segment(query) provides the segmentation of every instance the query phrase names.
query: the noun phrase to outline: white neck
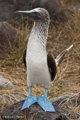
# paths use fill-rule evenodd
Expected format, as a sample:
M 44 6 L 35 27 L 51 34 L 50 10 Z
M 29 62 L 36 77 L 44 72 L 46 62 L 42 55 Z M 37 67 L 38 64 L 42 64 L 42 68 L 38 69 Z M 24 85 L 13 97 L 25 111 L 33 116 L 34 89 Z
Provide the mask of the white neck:
M 34 22 L 34 23 L 30 37 L 28 41 L 28 45 L 29 49 L 31 46 L 32 48 L 35 43 L 37 44 L 38 42 L 40 48 L 41 46 L 41 49 L 46 49 L 46 45 L 48 34 L 49 22 L 45 22 L 37 21 L 38 22 Z

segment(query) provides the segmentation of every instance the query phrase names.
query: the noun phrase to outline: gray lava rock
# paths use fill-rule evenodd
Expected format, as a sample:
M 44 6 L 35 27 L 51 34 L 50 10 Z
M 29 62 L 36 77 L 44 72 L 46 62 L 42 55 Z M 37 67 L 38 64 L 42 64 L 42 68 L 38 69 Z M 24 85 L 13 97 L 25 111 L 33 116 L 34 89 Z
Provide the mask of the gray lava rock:
M 80 4 L 78 4 L 76 5 L 71 7 L 65 8 L 65 12 L 66 11 L 72 15 L 79 13 L 80 15 Z
M 66 110 L 60 107 L 60 106 L 59 104 L 63 101 L 61 100 L 67 101 L 65 100 L 71 96 L 69 95 L 65 96 L 64 96 L 57 98 L 55 98 L 51 100 L 53 105 L 54 105 L 56 112 L 52 113 L 43 111 L 39 105 L 37 103 L 33 105 L 27 109 L 26 109 L 22 111 L 21 112 L 21 108 L 22 106 L 24 101 L 21 101 L 10 106 L 4 109 L 2 113 L 1 114 L 2 120 L 71 120 L 69 119 L 75 120 L 79 120 L 80 115 L 76 113 L 73 112 L 71 116 L 70 113 Z
M 0 89 L 4 88 L 4 87 L 8 88 L 6 87 L 10 88 L 8 87 L 14 87 L 14 84 L 10 81 L 2 76 L 0 76 Z
M 17 17 L 15 17 L 14 12 L 17 10 L 21 10 L 26 9 L 24 10 L 29 10 L 33 8 L 41 7 L 46 8 L 49 12 L 52 20 L 62 22 L 66 20 L 67 18 L 64 12 L 59 4 L 56 0 L 0 0 L 0 14 L 1 12 L 0 17 L 0 21 L 9 20 L 13 19 L 17 19 Z
M 72 8 L 72 11 L 76 13 L 79 12 L 80 14 L 80 4 L 78 4 Z
M 0 0 L 0 21 L 5 21 L 11 19 L 12 19 L 13 14 L 14 10 L 14 0 Z
M 17 29 L 13 27 L 9 24 L 6 22 L 0 22 L 0 49 L 3 50 L 1 49 L 10 47 L 10 45 L 13 45 L 17 32 Z

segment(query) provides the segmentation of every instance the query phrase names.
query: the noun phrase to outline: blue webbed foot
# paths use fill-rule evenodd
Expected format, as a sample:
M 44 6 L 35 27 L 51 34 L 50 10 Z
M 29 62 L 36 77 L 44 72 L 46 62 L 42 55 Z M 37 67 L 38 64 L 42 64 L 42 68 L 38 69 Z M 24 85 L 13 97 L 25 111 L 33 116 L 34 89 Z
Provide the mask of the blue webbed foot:
M 51 112 L 55 112 L 55 110 L 53 106 L 49 100 L 48 101 L 47 97 L 43 96 L 41 96 L 37 98 L 37 101 L 38 103 L 44 111 Z
M 23 105 L 21 109 L 22 110 L 26 108 L 28 108 L 33 104 L 37 102 L 37 98 L 34 96 L 28 96 Z

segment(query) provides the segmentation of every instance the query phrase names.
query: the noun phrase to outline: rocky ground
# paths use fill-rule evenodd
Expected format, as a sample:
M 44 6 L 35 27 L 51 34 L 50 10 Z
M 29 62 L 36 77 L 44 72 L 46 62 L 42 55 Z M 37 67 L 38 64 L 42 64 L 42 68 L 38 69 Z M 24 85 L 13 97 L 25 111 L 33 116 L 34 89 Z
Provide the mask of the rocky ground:
M 77 102 L 73 94 L 69 94 L 71 95 L 61 96 L 62 97 L 52 99 L 51 101 L 56 111 L 53 113 L 48 112 L 44 112 L 37 103 L 36 103 L 29 108 L 22 111 L 21 112 L 21 108 L 22 106 L 24 101 L 21 101 L 8 107 L 5 109 L 4 110 L 1 115 L 2 119 L 5 120 L 5 119 L 8 120 L 12 120 L 10 119 L 16 120 L 14 119 L 25 120 L 79 120 L 80 118 L 80 114 L 76 113 L 73 111 L 68 111 L 68 109 L 67 109 L 66 110 L 62 107 L 64 103 L 66 107 L 68 106 L 69 107 L 73 106 L 74 107 L 75 107 L 75 103 L 76 101 L 78 105 L 80 100 L 80 96 L 78 96 L 77 100 Z

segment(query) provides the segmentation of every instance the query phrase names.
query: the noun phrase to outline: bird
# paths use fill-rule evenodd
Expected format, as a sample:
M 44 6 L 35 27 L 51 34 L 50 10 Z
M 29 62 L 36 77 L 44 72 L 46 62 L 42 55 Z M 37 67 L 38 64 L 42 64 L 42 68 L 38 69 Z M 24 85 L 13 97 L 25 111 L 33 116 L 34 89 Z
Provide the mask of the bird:
M 34 20 L 34 22 L 32 30 L 30 36 L 28 40 L 27 48 L 24 53 L 23 60 L 27 69 L 27 84 L 29 88 L 29 91 L 28 96 L 24 102 L 23 106 L 22 106 L 21 110 L 23 110 L 30 107 L 33 104 L 37 102 L 44 111 L 49 112 L 55 112 L 55 108 L 54 107 L 48 99 L 47 96 L 48 90 L 51 84 L 51 83 L 54 79 L 56 75 L 57 71 L 57 66 L 61 63 L 64 58 L 65 54 L 73 47 L 73 44 L 69 47 L 63 51 L 54 59 L 52 55 L 51 54 L 47 52 L 46 47 L 48 35 L 48 31 L 50 23 L 50 16 L 47 10 L 39 7 L 40 8 L 35 8 L 31 10 L 26 11 L 22 10 L 16 11 L 17 14 L 23 15 L 23 14 Z M 43 84 L 45 88 L 45 92 L 43 96 L 39 96 L 37 97 L 32 95 L 32 86 L 35 84 Z

